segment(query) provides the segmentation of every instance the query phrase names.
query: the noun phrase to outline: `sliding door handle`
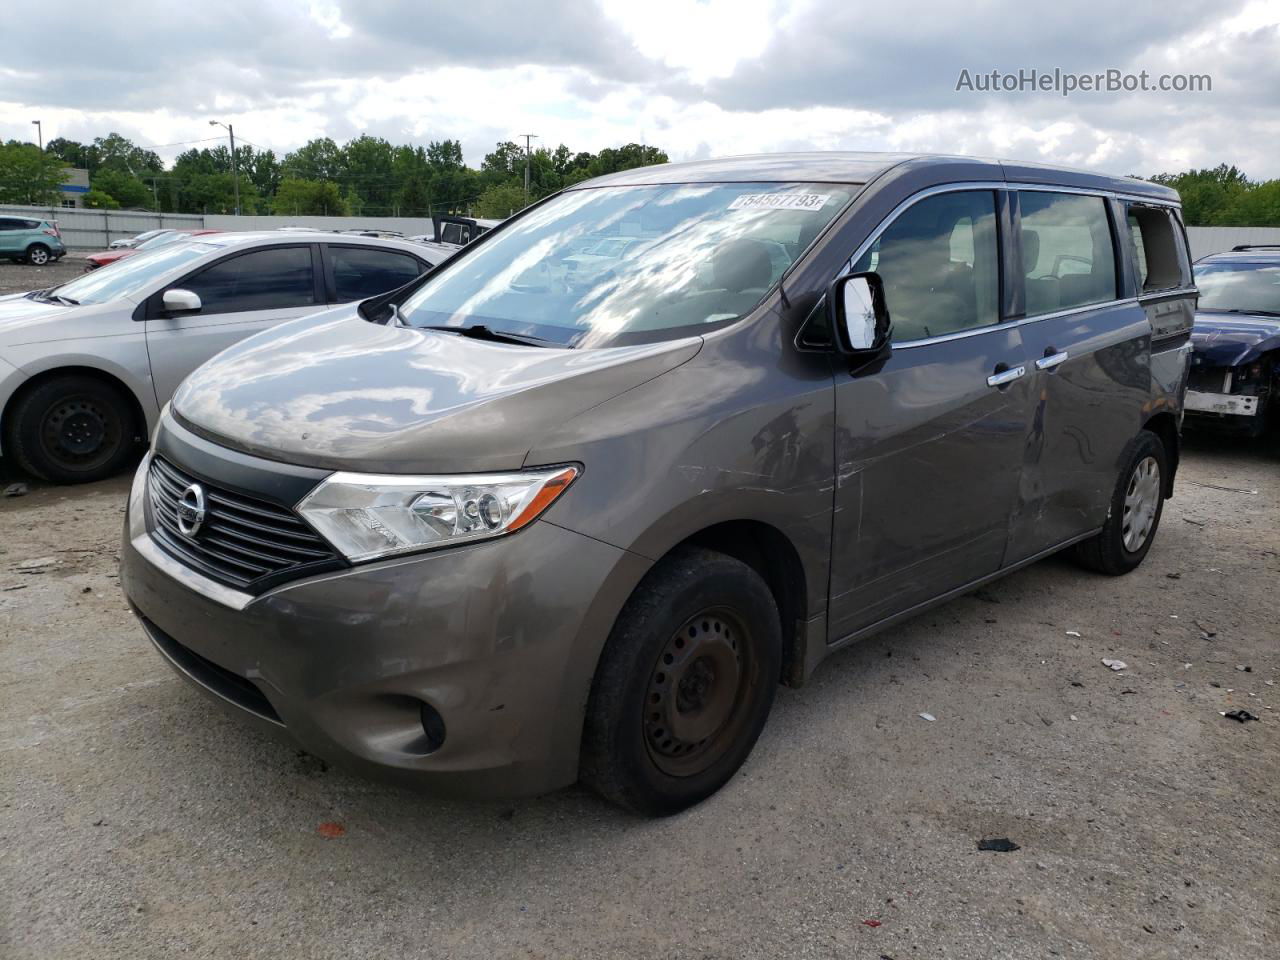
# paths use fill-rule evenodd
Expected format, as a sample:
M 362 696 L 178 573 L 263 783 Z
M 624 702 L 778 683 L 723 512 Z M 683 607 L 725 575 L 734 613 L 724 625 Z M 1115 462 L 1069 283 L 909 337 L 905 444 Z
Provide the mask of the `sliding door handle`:
M 1026 371 L 1025 366 L 1019 366 L 999 371 L 987 377 L 987 385 L 993 387 L 1002 387 L 1025 375 Z
M 1064 351 L 1050 354 L 1040 359 L 1036 360 L 1035 365 L 1038 370 L 1052 370 L 1064 362 L 1068 359 L 1068 353 Z

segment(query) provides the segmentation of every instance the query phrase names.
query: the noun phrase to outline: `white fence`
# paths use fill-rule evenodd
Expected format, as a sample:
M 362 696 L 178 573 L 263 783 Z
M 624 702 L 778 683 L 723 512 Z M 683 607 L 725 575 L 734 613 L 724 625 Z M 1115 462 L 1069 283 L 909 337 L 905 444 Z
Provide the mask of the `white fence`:
M 57 221 L 65 244 L 70 251 L 104 250 L 113 240 L 128 238 L 147 230 L 163 228 L 212 229 L 229 231 L 274 229 L 289 225 L 323 230 L 346 229 L 377 229 L 398 231 L 409 236 L 432 233 L 432 221 L 428 218 L 273 216 L 246 216 L 156 213 L 144 211 L 116 211 L 16 205 L 0 205 L 0 215 L 11 215 Z
M 0 205 L 0 215 L 11 215 L 57 221 L 65 245 L 71 250 L 101 250 L 108 246 L 111 241 L 131 237 L 147 230 L 162 228 L 200 228 L 204 226 L 204 216 L 188 214 L 158 214 L 142 211 L 114 211 L 32 206 Z
M 1263 244 L 1280 245 L 1280 227 L 1188 227 L 1187 231 L 1193 261 L 1212 253 L 1230 251 L 1234 246 L 1246 244 Z
M 398 231 L 408 236 L 432 233 L 432 224 L 429 218 L 388 217 L 247 216 L 184 214 L 159 214 L 142 211 L 111 211 L 30 206 L 0 205 L 0 214 L 57 220 L 66 246 L 72 250 L 98 250 L 107 247 L 112 240 L 130 237 L 146 230 L 161 228 L 205 228 L 231 231 L 273 229 L 289 225 L 323 230 L 346 229 L 378 229 Z M 1193 260 L 1212 253 L 1226 251 L 1239 244 L 1280 244 L 1280 227 L 1189 227 L 1187 231 Z

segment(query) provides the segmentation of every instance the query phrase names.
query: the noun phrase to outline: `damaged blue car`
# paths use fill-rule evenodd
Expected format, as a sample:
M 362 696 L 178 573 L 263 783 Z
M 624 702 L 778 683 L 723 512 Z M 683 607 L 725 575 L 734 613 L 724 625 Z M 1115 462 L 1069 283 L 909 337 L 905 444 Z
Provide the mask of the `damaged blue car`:
M 1200 296 L 1192 334 L 1193 356 L 1185 408 L 1188 426 L 1201 425 L 1259 438 L 1280 420 L 1280 270 L 1280 245 L 1245 245 L 1200 259 L 1193 267 Z

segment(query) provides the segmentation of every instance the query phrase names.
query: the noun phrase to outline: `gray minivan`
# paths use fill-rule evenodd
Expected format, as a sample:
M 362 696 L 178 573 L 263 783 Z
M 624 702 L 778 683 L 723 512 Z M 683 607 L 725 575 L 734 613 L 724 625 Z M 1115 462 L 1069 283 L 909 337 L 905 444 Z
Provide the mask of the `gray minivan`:
M 713 160 L 629 170 L 577 185 L 512 217 L 409 286 L 247 339 L 196 371 L 176 392 L 132 485 L 122 555 L 123 588 L 153 643 L 179 672 L 222 702 L 324 757 L 464 793 L 541 792 L 581 779 L 608 798 L 645 814 L 671 813 L 709 796 L 743 764 L 767 718 L 777 684 L 800 685 L 831 651 L 1068 546 L 1087 566 L 1112 576 L 1136 568 L 1150 548 L 1176 471 L 1195 293 L 1176 193 L 1160 185 L 1039 166 L 953 157 L 818 153 Z M 626 255 L 582 272 L 564 261 L 612 236 Z

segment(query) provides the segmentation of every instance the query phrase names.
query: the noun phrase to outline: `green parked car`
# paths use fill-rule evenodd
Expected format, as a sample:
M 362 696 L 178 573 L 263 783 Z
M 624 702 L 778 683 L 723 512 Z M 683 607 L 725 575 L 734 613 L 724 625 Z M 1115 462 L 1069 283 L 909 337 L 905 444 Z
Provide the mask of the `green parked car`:
M 16 262 L 24 262 L 39 266 L 60 259 L 66 252 L 56 221 L 34 219 L 8 216 L 0 218 L 0 258 L 7 258 Z

